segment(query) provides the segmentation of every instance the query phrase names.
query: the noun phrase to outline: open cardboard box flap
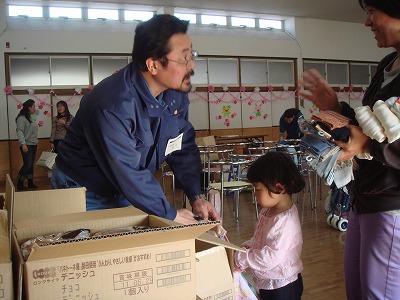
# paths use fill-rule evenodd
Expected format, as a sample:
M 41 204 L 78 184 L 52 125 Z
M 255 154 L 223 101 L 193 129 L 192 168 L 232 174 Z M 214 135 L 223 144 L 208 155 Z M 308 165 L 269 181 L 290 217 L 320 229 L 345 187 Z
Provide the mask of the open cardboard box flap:
M 0 210 L 0 299 L 10 300 L 14 299 L 13 279 L 11 257 L 11 249 L 9 243 L 9 239 L 8 235 L 9 233 L 8 229 L 7 212 L 4 210 Z
M 184 240 L 192 240 L 201 234 L 217 225 L 217 222 L 202 223 L 191 225 L 184 225 L 154 216 L 149 215 L 133 207 L 125 207 L 116 209 L 93 211 L 37 219 L 23 220 L 14 223 L 15 233 L 19 244 L 33 237 L 78 229 L 82 228 L 90 230 L 92 234 L 105 230 L 134 226 L 147 226 L 155 228 L 131 233 L 118 234 L 76 241 L 55 243 L 54 245 L 43 247 L 34 247 L 29 257 L 28 261 L 49 259 L 66 256 L 72 256 L 85 255 L 98 252 L 116 251 L 123 249 L 134 247 L 144 247 L 153 245 L 156 240 L 158 244 L 167 243 L 171 243 Z
M 8 214 L 10 237 L 13 226 L 13 224 L 17 221 L 28 219 L 62 215 L 66 214 L 86 211 L 86 189 L 84 188 L 63 189 L 32 191 L 16 192 L 15 187 L 8 173 L 6 176 L 5 199 L 5 203 Z

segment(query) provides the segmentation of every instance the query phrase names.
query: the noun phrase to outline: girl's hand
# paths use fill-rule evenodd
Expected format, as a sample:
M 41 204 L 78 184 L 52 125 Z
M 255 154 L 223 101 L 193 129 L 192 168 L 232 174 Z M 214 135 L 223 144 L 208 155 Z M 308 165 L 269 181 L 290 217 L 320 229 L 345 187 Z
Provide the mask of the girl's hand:
M 23 144 L 22 146 L 22 150 L 25 154 L 26 153 L 28 152 L 28 148 L 26 144 Z

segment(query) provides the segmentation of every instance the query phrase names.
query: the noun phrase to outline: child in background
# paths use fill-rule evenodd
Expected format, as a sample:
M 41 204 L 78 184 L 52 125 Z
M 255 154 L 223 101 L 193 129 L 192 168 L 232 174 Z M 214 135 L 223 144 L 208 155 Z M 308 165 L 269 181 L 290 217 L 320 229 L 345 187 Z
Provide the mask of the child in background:
M 270 152 L 256 160 L 249 168 L 247 175 L 248 180 L 254 185 L 257 202 L 262 208 L 255 229 L 255 233 L 251 239 L 243 243 L 242 247 L 246 248 L 246 252 L 235 252 L 235 265 L 241 271 L 250 268 L 254 276 L 255 287 L 259 290 L 261 299 L 283 299 L 288 300 L 301 299 L 303 288 L 301 273 L 303 266 L 301 259 L 301 254 L 303 241 L 301 227 L 297 208 L 293 203 L 291 198 L 292 194 L 300 192 L 305 186 L 303 177 L 289 155 L 283 152 Z

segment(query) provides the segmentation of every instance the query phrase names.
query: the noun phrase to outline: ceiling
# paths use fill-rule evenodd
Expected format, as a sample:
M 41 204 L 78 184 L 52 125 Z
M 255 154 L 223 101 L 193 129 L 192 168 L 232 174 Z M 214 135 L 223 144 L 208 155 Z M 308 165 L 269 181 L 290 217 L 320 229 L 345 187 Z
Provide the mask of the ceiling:
M 181 7 L 194 9 L 197 12 L 216 10 L 223 11 L 231 15 L 236 12 L 245 13 L 274 15 L 288 17 L 295 17 L 319 19 L 332 20 L 346 22 L 363 23 L 365 14 L 359 5 L 358 0 L 93 0 L 70 1 L 66 0 L 61 2 L 66 2 L 99 3 L 113 3 L 130 5 L 135 4 L 148 6 L 171 7 Z

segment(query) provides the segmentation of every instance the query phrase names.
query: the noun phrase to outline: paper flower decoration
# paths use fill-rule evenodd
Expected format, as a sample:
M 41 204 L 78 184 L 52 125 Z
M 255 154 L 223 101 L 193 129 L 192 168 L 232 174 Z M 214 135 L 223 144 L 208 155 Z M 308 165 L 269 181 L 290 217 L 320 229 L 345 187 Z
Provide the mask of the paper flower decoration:
M 81 94 L 82 93 L 82 89 L 80 88 L 75 88 L 75 90 L 74 90 L 77 94 Z
M 4 91 L 6 94 L 7 95 L 11 95 L 13 91 L 12 87 L 10 86 L 6 86 L 4 89 Z
M 27 89 L 29 95 L 34 95 L 35 94 L 35 90 L 30 88 L 31 89 Z
M 240 86 L 239 91 L 241 92 L 245 92 L 246 91 L 246 87 L 244 86 Z
M 259 93 L 260 91 L 260 87 L 255 87 L 254 90 L 255 93 Z
M 349 91 L 352 92 L 354 87 L 351 85 L 349 87 Z
M 271 85 L 268 86 L 268 90 L 269 92 L 273 91 L 273 86 Z
M 196 90 L 196 86 L 193 85 L 191 89 L 191 93 L 192 91 L 194 93 Z
M 94 85 L 89 85 L 88 89 L 91 91 L 94 87 Z
M 227 85 L 223 85 L 222 87 L 223 91 L 227 92 L 229 89 Z
M 208 86 L 208 92 L 212 92 L 211 93 L 215 91 L 215 87 L 213 85 L 209 85 L 211 86 Z

